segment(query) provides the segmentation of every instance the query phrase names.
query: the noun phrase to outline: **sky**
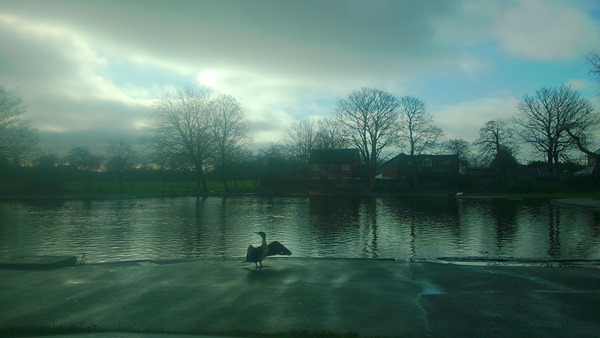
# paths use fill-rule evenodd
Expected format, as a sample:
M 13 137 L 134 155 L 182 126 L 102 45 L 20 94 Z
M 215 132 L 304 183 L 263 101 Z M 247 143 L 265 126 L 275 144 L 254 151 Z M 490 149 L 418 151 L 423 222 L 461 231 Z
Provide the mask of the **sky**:
M 586 54 L 600 49 L 600 2 L 596 0 L 422 0 L 327 0 L 282 1 L 272 0 L 167 1 L 143 0 L 66 1 L 0 0 L 0 82 L 23 99 L 27 108 L 25 115 L 40 132 L 44 150 L 60 153 L 73 146 L 83 145 L 99 151 L 105 150 L 109 140 L 137 138 L 143 134 L 154 113 L 154 102 L 176 86 L 195 84 L 206 86 L 217 92 L 232 95 L 239 101 L 248 119 L 249 134 L 256 148 L 283 141 L 286 129 L 298 120 L 333 116 L 337 101 L 363 87 L 383 89 L 399 97 L 410 95 L 422 100 L 447 139 L 475 140 L 485 121 L 514 116 L 518 101 L 543 86 L 570 85 L 599 108 L 599 86 L 589 74 L 585 61 Z

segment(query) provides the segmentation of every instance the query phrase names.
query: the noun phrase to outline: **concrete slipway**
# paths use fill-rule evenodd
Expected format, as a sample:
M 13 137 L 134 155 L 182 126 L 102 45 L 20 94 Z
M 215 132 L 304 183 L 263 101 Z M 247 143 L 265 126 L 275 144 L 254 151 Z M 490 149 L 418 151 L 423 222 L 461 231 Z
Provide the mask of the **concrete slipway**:
M 87 332 L 112 332 L 94 334 L 98 337 L 114 336 L 114 332 L 136 332 L 135 337 L 142 337 L 144 332 L 236 336 L 301 332 L 355 333 L 361 336 L 406 337 L 596 337 L 600 334 L 600 270 L 596 267 L 565 267 L 464 265 L 384 260 L 269 258 L 264 263 L 269 266 L 255 272 L 253 264 L 243 264 L 236 260 L 196 260 L 161 262 L 130 262 L 114 264 L 86 264 L 49 270 L 19 270 L 7 268 L 0 270 L 0 335 L 11 335 L 29 332 L 29 328 L 72 328 Z

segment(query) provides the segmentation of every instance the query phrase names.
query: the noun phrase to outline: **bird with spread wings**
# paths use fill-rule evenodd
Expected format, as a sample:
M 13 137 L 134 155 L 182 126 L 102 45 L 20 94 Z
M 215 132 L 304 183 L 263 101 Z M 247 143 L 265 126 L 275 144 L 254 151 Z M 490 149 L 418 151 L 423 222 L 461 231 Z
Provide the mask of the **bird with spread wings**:
M 262 237 L 261 245 L 257 247 L 249 246 L 247 250 L 246 258 L 244 262 L 254 262 L 257 269 L 263 267 L 262 262 L 263 259 L 268 256 L 279 255 L 290 255 L 293 253 L 278 241 L 274 241 L 268 244 L 267 244 L 266 240 L 266 236 L 265 232 L 261 231 L 255 233 Z

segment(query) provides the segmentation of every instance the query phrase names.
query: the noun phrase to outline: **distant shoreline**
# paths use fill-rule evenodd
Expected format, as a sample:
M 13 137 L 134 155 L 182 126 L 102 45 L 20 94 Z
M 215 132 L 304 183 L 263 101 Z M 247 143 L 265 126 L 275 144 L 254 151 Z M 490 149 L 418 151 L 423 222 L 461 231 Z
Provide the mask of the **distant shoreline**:
M 256 196 L 277 196 L 300 197 L 325 196 L 360 196 L 383 197 L 387 196 L 408 197 L 443 197 L 461 199 L 546 199 L 558 204 L 597 208 L 600 209 L 600 200 L 586 195 L 565 197 L 560 195 L 552 194 L 521 195 L 517 194 L 477 194 L 453 195 L 442 193 L 410 193 L 374 192 L 327 191 L 317 192 L 266 192 L 233 192 L 179 193 L 118 194 L 64 194 L 42 195 L 38 194 L 26 195 L 6 195 L 0 196 L 0 201 L 52 200 L 103 200 L 126 199 L 165 198 L 196 197 L 211 197 Z

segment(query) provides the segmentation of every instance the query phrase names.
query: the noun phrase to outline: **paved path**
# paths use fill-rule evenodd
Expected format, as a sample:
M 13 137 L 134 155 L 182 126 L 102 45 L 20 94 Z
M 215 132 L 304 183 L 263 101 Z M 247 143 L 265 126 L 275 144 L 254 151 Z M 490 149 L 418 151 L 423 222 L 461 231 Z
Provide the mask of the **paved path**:
M 600 330 L 600 269 L 585 267 L 560 267 L 481 266 L 427 263 L 405 263 L 382 260 L 271 258 L 264 262 L 269 266 L 256 272 L 251 265 L 229 260 L 150 263 L 90 264 L 45 271 L 0 270 L 0 335 L 13 328 L 82 328 L 86 330 L 245 335 L 242 333 L 314 332 L 356 333 L 362 336 L 445 337 L 491 336 L 496 337 L 597 337 Z

